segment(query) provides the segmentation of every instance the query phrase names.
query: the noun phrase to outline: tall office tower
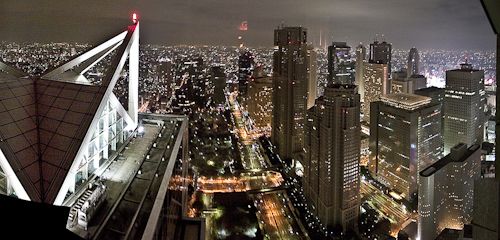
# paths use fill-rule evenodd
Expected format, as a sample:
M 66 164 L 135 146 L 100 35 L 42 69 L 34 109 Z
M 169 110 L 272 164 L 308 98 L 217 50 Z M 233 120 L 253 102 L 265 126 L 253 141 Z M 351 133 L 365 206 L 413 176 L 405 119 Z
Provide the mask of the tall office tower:
M 413 75 L 419 75 L 419 63 L 420 59 L 418 51 L 415 47 L 414 47 L 410 49 L 409 54 L 407 61 L 407 74 L 410 78 Z
M 317 97 L 317 85 L 318 71 L 317 58 L 317 54 L 312 45 L 309 45 L 307 49 L 307 55 L 308 57 L 306 58 L 308 66 L 308 88 L 307 105 L 307 109 L 311 108 L 315 104 L 315 100 Z
M 156 70 L 157 76 L 155 77 L 158 77 L 158 81 L 157 83 L 161 85 L 167 85 L 171 84 L 173 80 L 172 67 L 172 61 L 168 59 L 166 61 L 160 62 L 158 64 Z
M 171 98 L 173 89 L 173 81 L 172 62 L 169 58 L 167 60 L 163 62 L 159 62 L 157 66 L 156 71 L 155 81 L 159 89 L 158 90 L 159 95 L 167 98 Z
M 226 79 L 226 75 L 224 71 L 224 65 L 219 65 L 211 67 L 211 81 L 214 87 L 213 94 L 213 102 L 216 104 L 224 104 L 226 101 L 225 97 Z
M 355 63 L 351 60 L 350 46 L 348 46 L 346 42 L 333 42 L 331 46 L 328 47 L 328 83 L 349 84 L 353 84 L 355 79 L 354 73 L 355 69 Z
M 468 145 L 477 144 L 481 145 L 483 139 L 484 129 L 484 103 L 485 99 L 484 82 L 484 71 L 473 69 L 471 64 L 466 63 L 461 65 L 460 69 L 446 71 L 446 81 L 444 105 L 445 125 L 444 138 L 445 153 L 448 153 L 450 148 L 461 142 Z
M 412 94 L 396 93 L 381 97 L 381 101 L 371 103 L 370 140 L 370 157 L 369 168 L 372 174 L 384 185 L 395 190 L 408 200 L 413 200 L 417 192 L 417 180 L 418 172 L 440 158 L 442 153 L 443 143 L 441 133 L 441 106 L 437 104 L 431 104 L 431 98 Z
M 469 224 L 472 218 L 474 185 L 474 181 L 480 178 L 481 166 L 481 150 L 479 145 L 473 145 L 467 149 L 467 144 L 459 143 L 451 149 L 450 153 L 426 168 L 420 172 L 418 196 L 419 199 L 418 206 L 419 217 L 418 222 L 418 236 L 422 239 L 435 239 L 438 234 L 446 228 L 455 229 L 463 229 L 464 224 Z
M 254 128 L 264 135 L 270 136 L 271 132 L 271 122 L 273 109 L 272 98 L 273 93 L 272 78 L 263 74 L 262 67 L 258 66 L 255 70 L 253 80 L 249 83 L 248 94 L 248 111 L 249 115 L 254 122 Z
M 387 64 L 369 63 L 364 63 L 363 77 L 364 81 L 364 102 L 362 110 L 363 116 L 363 121 L 370 122 L 370 103 L 379 100 L 381 96 L 389 93 L 390 85 L 387 77 L 388 72 L 388 68 Z
M 391 93 L 401 93 L 399 92 L 413 94 L 416 90 L 424 88 L 426 88 L 427 84 L 427 79 L 422 75 L 413 75 L 411 76 L 407 75 L 407 71 L 401 70 L 400 71 L 394 72 L 393 71 L 392 76 L 390 82 L 391 83 L 390 90 Z
M 377 40 L 370 44 L 369 58 L 369 62 L 371 63 L 386 64 L 388 65 L 388 70 L 387 77 L 391 77 L 389 75 L 392 70 L 391 67 L 391 62 L 392 46 L 391 44 L 386 42 L 387 41 L 380 42 Z
M 274 31 L 274 37 L 275 51 L 273 55 L 273 108 L 272 131 L 272 142 L 277 148 L 278 152 L 282 159 L 291 159 L 296 156 L 297 158 L 303 152 L 304 132 L 304 128 L 307 106 L 309 99 L 313 94 L 311 89 L 310 80 L 311 75 L 309 67 L 312 56 L 310 49 L 307 45 L 307 29 L 300 27 L 280 27 Z
M 240 102 L 244 106 L 246 106 L 245 102 L 247 97 L 248 84 L 253 72 L 254 64 L 254 58 L 251 52 L 247 51 L 245 51 L 239 56 L 238 63 L 238 97 Z
M 364 67 L 363 65 L 366 61 L 366 48 L 360 43 L 356 48 L 356 53 L 355 74 L 355 83 L 358 87 L 358 93 L 360 94 L 360 98 L 361 102 L 364 102 L 364 88 L 363 71 Z
M 206 80 L 203 72 L 204 66 L 203 60 L 200 56 L 199 58 L 189 59 L 177 59 L 175 66 L 175 83 L 177 84 L 171 104 L 173 112 L 176 113 L 188 114 L 192 112 L 193 108 L 204 105 L 207 101 L 206 86 L 208 82 Z
M 324 95 L 316 100 L 315 106 L 308 110 L 308 120 L 306 126 L 306 138 L 304 162 L 304 192 L 311 205 L 313 205 L 315 214 L 325 226 L 332 227 L 341 225 L 343 230 L 352 229 L 356 226 L 359 212 L 360 199 L 359 195 L 360 187 L 359 172 L 360 150 L 360 98 L 355 85 L 349 84 L 330 84 L 325 89 Z

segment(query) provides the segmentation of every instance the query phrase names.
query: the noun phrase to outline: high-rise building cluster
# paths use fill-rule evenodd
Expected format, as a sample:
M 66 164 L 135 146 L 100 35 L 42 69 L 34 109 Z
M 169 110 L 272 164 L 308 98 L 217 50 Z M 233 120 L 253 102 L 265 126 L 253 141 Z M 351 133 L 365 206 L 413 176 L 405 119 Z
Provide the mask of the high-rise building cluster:
M 272 79 L 273 92 L 272 140 L 281 159 L 291 159 L 292 166 L 303 169 L 302 184 L 304 196 L 312 213 L 326 229 L 339 227 L 343 230 L 357 229 L 359 215 L 361 183 L 360 177 L 361 133 L 369 135 L 367 170 L 373 178 L 399 200 L 412 204 L 420 217 L 418 223 L 421 236 L 435 237 L 443 230 L 449 228 L 462 228 L 471 222 L 471 215 L 474 181 L 480 174 L 479 148 L 483 140 L 485 93 L 483 71 L 474 69 L 470 63 L 462 64 L 460 69 L 446 71 L 446 88 L 428 87 L 427 78 L 420 74 L 420 56 L 417 48 L 411 48 L 404 67 L 397 71 L 391 69 L 392 45 L 384 40 L 370 43 L 368 53 L 361 43 L 353 52 L 346 42 L 332 42 L 327 51 L 328 69 L 328 80 L 322 96 L 316 97 L 310 83 L 315 83 L 314 70 L 315 55 L 307 43 L 307 31 L 300 27 L 284 27 L 275 30 L 275 48 Z M 453 152 L 448 154 L 453 146 Z

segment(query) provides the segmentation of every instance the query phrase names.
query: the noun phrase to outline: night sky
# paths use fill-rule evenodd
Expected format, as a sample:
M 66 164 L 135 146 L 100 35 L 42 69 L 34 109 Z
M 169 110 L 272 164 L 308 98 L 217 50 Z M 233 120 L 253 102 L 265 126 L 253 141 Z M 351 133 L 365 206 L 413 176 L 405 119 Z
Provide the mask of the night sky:
M 353 46 L 359 42 L 368 42 L 373 40 L 376 34 L 384 34 L 386 40 L 393 43 L 394 47 L 408 49 L 413 46 L 420 48 L 459 49 L 494 49 L 495 39 L 479 0 L 290 0 L 133 0 L 0 0 L 0 41 L 60 42 L 69 41 L 96 43 L 122 30 L 124 26 L 130 23 L 130 15 L 135 10 L 139 13 L 141 21 L 141 42 L 172 45 L 181 44 L 237 45 L 238 27 L 242 21 L 247 20 L 249 28 L 245 35 L 247 46 L 272 46 L 273 30 L 282 23 L 289 25 L 300 25 L 308 28 L 310 41 L 318 45 L 320 31 L 329 36 L 327 40 L 346 41 Z

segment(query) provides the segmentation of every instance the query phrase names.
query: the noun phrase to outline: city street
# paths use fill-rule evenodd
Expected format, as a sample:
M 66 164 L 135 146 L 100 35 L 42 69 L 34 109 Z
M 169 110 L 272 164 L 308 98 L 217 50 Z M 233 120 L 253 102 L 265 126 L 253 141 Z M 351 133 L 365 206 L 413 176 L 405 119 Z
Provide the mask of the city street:
M 381 190 L 367 180 L 362 179 L 361 184 L 360 192 L 362 201 L 366 202 L 382 216 L 388 219 L 391 223 L 391 231 L 392 235 L 397 236 L 399 230 L 403 229 L 410 218 L 416 219 L 416 213 L 409 212 L 403 204 L 399 204 Z
M 301 239 L 305 239 L 304 235 L 299 231 L 300 227 L 295 223 L 293 215 L 288 208 L 287 199 L 283 196 L 287 193 L 282 191 L 266 194 L 257 194 L 254 203 L 258 209 L 257 216 L 261 220 L 260 225 L 267 239 L 281 239 L 286 240 Z
M 260 227 L 267 239 L 308 239 L 307 234 L 302 231 L 296 218 L 292 213 L 291 207 L 284 191 L 279 191 L 260 194 L 256 194 L 254 202 L 255 206 L 258 210 L 257 216 L 259 220 Z M 269 166 L 263 156 L 262 148 L 256 143 L 254 134 L 248 131 L 239 105 L 234 96 L 230 96 L 229 100 L 236 126 L 236 130 L 239 134 L 239 142 L 242 147 L 242 162 L 245 169 L 256 171 Z

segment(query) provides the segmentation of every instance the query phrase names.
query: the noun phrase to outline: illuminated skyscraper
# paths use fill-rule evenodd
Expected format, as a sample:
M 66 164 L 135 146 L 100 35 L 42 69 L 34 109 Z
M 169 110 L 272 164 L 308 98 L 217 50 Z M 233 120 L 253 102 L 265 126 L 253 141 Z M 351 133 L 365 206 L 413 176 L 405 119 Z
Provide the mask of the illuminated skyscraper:
M 352 61 L 350 51 L 351 48 L 344 42 L 333 42 L 331 46 L 328 47 L 328 82 L 332 83 L 345 84 L 353 84 L 355 79 L 354 80 L 355 63 Z
M 203 71 L 204 67 L 203 59 L 200 57 L 192 59 L 177 59 L 175 62 L 175 81 L 178 85 L 175 90 L 171 107 L 174 113 L 187 114 L 191 113 L 196 106 L 202 106 L 207 103 L 206 95 L 207 97 L 206 90 L 208 82 L 205 78 Z
M 388 72 L 388 68 L 387 64 L 369 63 L 364 63 L 363 75 L 364 83 L 364 102 L 362 110 L 363 114 L 363 121 L 370 122 L 370 103 L 379 100 L 381 96 L 389 93 L 389 89 L 390 85 L 387 77 Z
M 272 80 L 272 76 L 263 76 L 261 67 L 257 67 L 254 72 L 253 80 L 249 83 L 248 94 L 248 101 L 247 99 L 248 106 L 247 110 L 251 118 L 254 122 L 254 127 L 260 132 L 266 135 L 270 135 L 271 131 L 271 124 L 273 108 L 272 99 L 273 91 Z
M 450 153 L 438 161 L 429 166 L 420 172 L 418 212 L 419 212 L 418 227 L 418 236 L 422 239 L 435 239 L 438 234 L 446 228 L 455 229 L 463 229 L 464 224 L 470 224 L 472 217 L 473 198 L 474 188 L 474 181 L 480 178 L 481 166 L 481 150 L 479 145 L 473 145 L 467 149 L 467 145 L 460 143 L 452 148 Z
M 252 75 L 254 66 L 254 58 L 251 52 L 247 51 L 245 51 L 239 56 L 238 63 L 238 97 L 243 106 L 246 106 L 245 102 L 247 97 L 248 85 L 250 79 Z
M 165 93 L 170 97 L 171 95 L 173 79 L 172 69 L 173 65 L 171 60 L 167 59 L 166 61 L 162 62 L 160 62 L 156 69 L 157 73 L 156 77 L 157 77 L 156 81 L 157 83 L 164 92 Z
M 215 104 L 224 104 L 226 100 L 225 97 L 226 80 L 226 76 L 224 70 L 224 65 L 219 65 L 211 67 L 211 81 L 214 87 L 213 94 L 213 100 Z
M 464 143 L 468 145 L 478 144 L 481 145 L 483 139 L 484 129 L 484 103 L 485 99 L 484 80 L 484 71 L 473 69 L 472 65 L 466 63 L 461 65 L 460 69 L 446 71 L 446 81 L 444 105 L 444 125 L 445 129 L 444 134 L 444 141 L 445 153 L 449 152 L 450 148 L 459 143 Z
M 277 147 L 279 155 L 284 159 L 290 159 L 296 155 L 303 153 L 304 133 L 304 127 L 308 102 L 316 95 L 315 87 L 310 83 L 316 79 L 311 79 L 310 67 L 314 56 L 313 51 L 307 45 L 307 29 L 300 27 L 282 27 L 274 30 L 274 37 L 275 51 L 273 57 L 273 108 L 272 131 L 272 142 Z
M 314 214 L 319 217 L 321 223 L 329 227 L 342 226 L 343 230 L 352 229 L 356 226 L 359 213 L 360 198 L 359 194 L 360 184 L 359 162 L 360 158 L 360 123 L 359 119 L 360 101 L 356 86 L 351 84 L 331 84 L 325 88 L 324 95 L 316 100 L 315 106 L 308 110 L 308 119 L 305 132 L 306 136 L 303 185 L 305 194 L 310 204 L 314 206 Z
M 416 196 L 417 190 L 417 173 L 441 157 L 443 145 L 441 133 L 441 106 L 437 104 L 431 104 L 431 98 L 412 94 L 398 93 L 381 97 L 381 101 L 371 103 L 370 140 L 370 157 L 369 168 L 372 173 L 380 182 L 402 194 L 404 198 L 410 200 Z
M 419 63 L 420 59 L 419 54 L 417 49 L 413 47 L 410 50 L 407 62 L 407 76 L 411 77 L 413 75 L 419 75 Z
M 355 83 L 358 87 L 358 92 L 360 95 L 361 102 L 364 102 L 364 83 L 363 74 L 364 64 L 366 61 L 366 48 L 360 43 L 356 48 L 356 53 L 355 74 Z
M 392 70 L 391 69 L 391 62 L 392 46 L 391 44 L 386 42 L 387 41 L 380 42 L 377 40 L 370 44 L 369 58 L 369 62 L 371 63 L 386 64 L 388 65 L 388 70 L 387 77 L 391 77 L 389 75 Z

